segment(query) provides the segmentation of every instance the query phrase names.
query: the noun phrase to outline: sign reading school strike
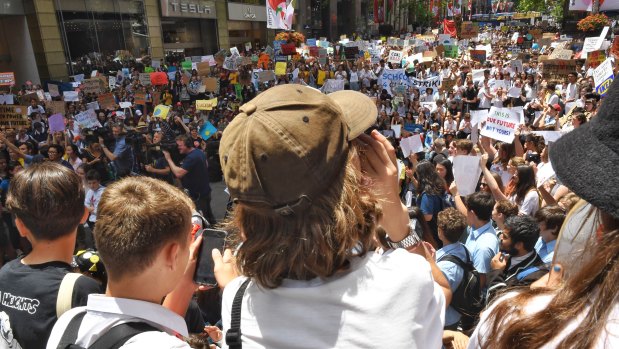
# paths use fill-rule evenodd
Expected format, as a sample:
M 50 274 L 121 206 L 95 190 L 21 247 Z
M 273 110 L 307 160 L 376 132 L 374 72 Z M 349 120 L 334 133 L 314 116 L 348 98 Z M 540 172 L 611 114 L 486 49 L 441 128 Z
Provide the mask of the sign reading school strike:
M 407 87 L 411 87 L 419 89 L 423 91 L 428 88 L 432 88 L 436 90 L 441 87 L 441 82 L 440 77 L 435 77 L 423 80 L 410 77 L 405 74 L 405 69 L 385 69 L 379 80 L 379 84 L 391 94 L 392 89 L 391 88 L 399 85 L 403 85 Z
M 482 135 L 500 141 L 507 143 L 512 143 L 515 136 L 515 131 L 518 127 L 521 119 L 520 115 L 522 112 L 522 108 L 500 108 L 492 107 L 489 112 L 486 122 L 480 133 Z
M 13 105 L 0 105 L 0 126 L 10 126 L 8 127 L 24 126 L 29 127 L 29 121 L 26 116 L 27 110 L 27 106 Z

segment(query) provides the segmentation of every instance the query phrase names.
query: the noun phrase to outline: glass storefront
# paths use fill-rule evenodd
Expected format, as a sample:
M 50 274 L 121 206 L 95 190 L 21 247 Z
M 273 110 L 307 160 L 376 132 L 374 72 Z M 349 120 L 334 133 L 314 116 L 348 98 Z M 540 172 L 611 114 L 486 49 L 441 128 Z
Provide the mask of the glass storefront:
M 164 51 L 169 52 L 182 52 L 188 56 L 198 56 L 212 54 L 217 52 L 218 43 L 217 38 L 217 15 L 214 1 L 207 0 L 186 0 L 182 1 L 172 0 L 160 0 L 161 12 L 161 21 L 162 35 Z
M 241 49 L 244 49 L 244 44 L 248 42 L 252 43 L 253 47 L 260 46 L 264 47 L 267 43 L 266 12 L 266 6 L 262 5 L 254 5 L 259 1 L 251 0 L 241 2 L 228 2 L 228 24 L 229 38 L 231 46 L 236 46 Z
M 90 60 L 99 54 L 110 55 L 119 50 L 124 50 L 136 58 L 148 54 L 148 31 L 143 0 L 55 0 L 55 6 L 66 56 L 68 61 L 74 62 L 87 56 Z

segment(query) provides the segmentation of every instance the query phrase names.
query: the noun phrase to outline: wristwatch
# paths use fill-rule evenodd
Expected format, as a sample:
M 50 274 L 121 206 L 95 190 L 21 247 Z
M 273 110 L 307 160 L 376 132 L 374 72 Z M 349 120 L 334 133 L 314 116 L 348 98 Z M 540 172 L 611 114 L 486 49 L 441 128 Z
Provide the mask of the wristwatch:
M 417 219 L 412 219 L 409 224 L 409 232 L 407 236 L 402 240 L 398 242 L 392 242 L 387 235 L 387 242 L 390 247 L 394 249 L 401 248 L 407 249 L 416 245 L 421 241 L 416 231 Z

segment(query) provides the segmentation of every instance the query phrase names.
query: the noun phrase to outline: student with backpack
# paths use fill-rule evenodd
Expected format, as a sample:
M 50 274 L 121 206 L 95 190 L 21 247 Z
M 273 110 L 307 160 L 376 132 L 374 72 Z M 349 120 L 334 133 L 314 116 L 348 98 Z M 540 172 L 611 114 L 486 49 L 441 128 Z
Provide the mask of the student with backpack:
M 0 270 L 0 348 L 12 348 L 41 349 L 45 347 L 52 328 L 61 314 L 72 307 L 84 305 L 89 294 L 100 292 L 100 285 L 93 279 L 72 272 L 71 264 L 76 240 L 77 226 L 85 222 L 89 213 L 84 205 L 85 195 L 81 180 L 73 171 L 59 164 L 47 162 L 38 164 L 33 164 L 15 176 L 11 181 L 5 206 L 15 217 L 15 224 L 21 236 L 27 238 L 32 245 L 31 252 L 8 263 Z
M 107 187 L 102 196 L 98 209 L 95 239 L 99 254 L 105 266 L 108 277 L 106 295 L 90 295 L 86 306 L 73 309 L 60 318 L 52 331 L 47 347 L 51 349 L 62 348 L 190 348 L 181 338 L 189 336 L 186 323 L 178 313 L 184 313 L 195 288 L 192 278 L 195 268 L 195 258 L 201 237 L 191 244 L 193 201 L 180 190 L 164 182 L 146 177 L 128 177 Z M 160 305 L 165 296 L 164 306 Z
M 445 330 L 467 330 L 471 329 L 483 306 L 481 287 L 479 280 L 479 275 L 473 266 L 470 254 L 464 245 L 459 240 L 467 226 L 466 217 L 454 208 L 448 208 L 438 213 L 438 234 L 444 246 L 436 252 L 437 265 L 448 280 L 453 296 L 445 314 Z

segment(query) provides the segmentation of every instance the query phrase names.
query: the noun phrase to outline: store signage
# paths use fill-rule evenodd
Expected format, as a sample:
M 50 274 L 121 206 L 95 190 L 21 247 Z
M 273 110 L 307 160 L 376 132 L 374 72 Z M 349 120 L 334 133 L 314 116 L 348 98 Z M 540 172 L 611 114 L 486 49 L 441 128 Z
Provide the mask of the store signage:
M 229 20 L 246 21 L 253 21 L 266 22 L 266 6 L 261 6 L 251 5 L 240 3 L 236 3 L 228 2 L 228 8 Z
M 161 0 L 161 9 L 163 17 L 180 17 L 203 18 L 216 18 L 216 11 L 214 2 L 210 1 L 196 0 Z

